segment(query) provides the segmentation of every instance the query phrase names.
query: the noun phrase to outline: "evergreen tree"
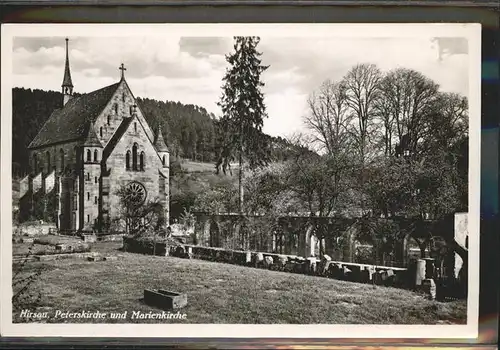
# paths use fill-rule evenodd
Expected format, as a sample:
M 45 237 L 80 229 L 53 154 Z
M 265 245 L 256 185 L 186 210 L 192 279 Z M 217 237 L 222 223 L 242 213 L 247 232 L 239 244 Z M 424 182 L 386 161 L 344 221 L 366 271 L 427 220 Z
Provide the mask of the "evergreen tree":
M 226 56 L 226 60 L 230 65 L 224 77 L 223 93 L 219 104 L 223 113 L 221 120 L 223 137 L 220 145 L 216 168 L 218 173 L 221 167 L 225 174 L 231 163 L 237 156 L 239 167 L 238 171 L 239 191 L 239 211 L 243 212 L 243 170 L 245 162 L 252 169 L 269 163 L 270 154 L 267 139 L 263 137 L 262 128 L 264 120 L 267 116 L 264 103 L 264 97 L 260 89 L 265 85 L 261 80 L 261 75 L 268 67 L 261 64 L 260 55 L 256 48 L 261 38 L 256 37 L 235 37 L 234 52 Z

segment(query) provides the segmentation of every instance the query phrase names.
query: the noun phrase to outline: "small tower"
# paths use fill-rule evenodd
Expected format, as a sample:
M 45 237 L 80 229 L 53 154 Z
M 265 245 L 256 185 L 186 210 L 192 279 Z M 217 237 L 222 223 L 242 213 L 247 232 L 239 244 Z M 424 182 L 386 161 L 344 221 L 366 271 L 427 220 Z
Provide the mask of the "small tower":
M 159 155 L 162 162 L 162 166 L 164 170 L 165 169 L 169 167 L 169 151 L 162 134 L 161 127 L 160 129 L 159 127 L 157 136 L 154 145 Z
M 164 207 L 164 214 L 165 222 L 168 223 L 170 218 L 169 213 L 169 162 L 169 153 L 168 148 L 165 142 L 162 133 L 160 126 L 154 144 L 154 146 L 157 151 L 162 163 L 162 167 L 159 172 L 159 180 L 160 188 L 159 190 L 161 201 Z
M 100 190 L 101 160 L 103 147 L 96 134 L 93 125 L 89 123 L 87 136 L 85 142 L 82 144 L 83 148 L 83 187 L 81 185 L 83 198 L 80 200 L 83 204 L 81 213 L 80 228 L 86 231 L 98 230 L 100 226 Z
M 62 85 L 63 103 L 63 107 L 72 97 L 73 93 L 73 87 L 70 70 L 69 60 L 68 47 L 68 43 L 69 39 L 67 38 L 65 39 L 66 43 L 66 55 L 65 68 L 63 80 Z

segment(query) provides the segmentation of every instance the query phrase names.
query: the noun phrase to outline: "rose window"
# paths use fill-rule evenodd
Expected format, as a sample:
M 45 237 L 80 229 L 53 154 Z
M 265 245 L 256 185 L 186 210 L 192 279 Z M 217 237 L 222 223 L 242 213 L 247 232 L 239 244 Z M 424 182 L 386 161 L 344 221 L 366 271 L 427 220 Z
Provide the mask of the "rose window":
M 135 181 L 131 181 L 133 182 L 128 183 L 125 188 L 125 196 L 124 196 L 127 202 L 134 206 L 139 206 L 143 204 L 146 198 L 147 194 L 147 193 L 146 189 L 142 183 Z

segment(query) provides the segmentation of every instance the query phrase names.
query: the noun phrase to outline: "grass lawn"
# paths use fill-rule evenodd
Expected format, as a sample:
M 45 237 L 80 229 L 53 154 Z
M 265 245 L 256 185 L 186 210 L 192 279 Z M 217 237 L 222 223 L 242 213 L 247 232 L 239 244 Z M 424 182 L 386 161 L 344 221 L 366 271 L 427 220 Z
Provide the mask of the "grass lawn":
M 340 281 L 331 279 L 272 271 L 198 260 L 190 260 L 171 257 L 159 257 L 120 252 L 116 249 L 122 245 L 115 242 L 95 243 L 95 250 L 119 256 L 117 261 L 90 262 L 73 259 L 45 262 L 33 262 L 28 264 L 28 270 L 41 265 L 44 270 L 34 288 L 42 293 L 40 312 L 47 311 L 52 315 L 57 310 L 75 312 L 81 311 L 120 312 L 127 311 L 127 320 L 108 319 L 94 322 L 110 323 L 114 322 L 129 323 L 133 322 L 168 323 L 229 323 L 358 324 L 409 324 L 466 323 L 466 301 L 444 303 L 430 301 L 415 293 L 406 290 Z M 187 320 L 130 320 L 132 311 L 155 312 L 161 311 L 145 305 L 142 300 L 144 288 L 166 289 L 187 294 L 188 305 L 181 311 L 187 314 Z M 69 322 L 91 322 L 84 319 L 73 319 Z M 59 319 L 48 319 L 47 322 L 65 322 Z M 15 314 L 14 321 L 20 322 Z

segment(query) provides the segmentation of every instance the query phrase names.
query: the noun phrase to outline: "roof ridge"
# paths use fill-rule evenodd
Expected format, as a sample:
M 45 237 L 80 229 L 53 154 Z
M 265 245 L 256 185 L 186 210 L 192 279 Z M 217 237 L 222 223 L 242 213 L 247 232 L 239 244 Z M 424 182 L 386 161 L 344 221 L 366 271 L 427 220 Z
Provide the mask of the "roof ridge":
M 79 96 L 72 99 L 62 108 L 53 111 L 51 115 L 30 144 L 30 148 L 44 147 L 56 143 L 64 142 L 76 139 L 81 140 L 85 140 L 89 131 L 87 123 L 94 123 L 97 118 L 104 110 L 110 102 L 112 97 L 116 92 L 119 86 L 120 82 L 118 82 Z

